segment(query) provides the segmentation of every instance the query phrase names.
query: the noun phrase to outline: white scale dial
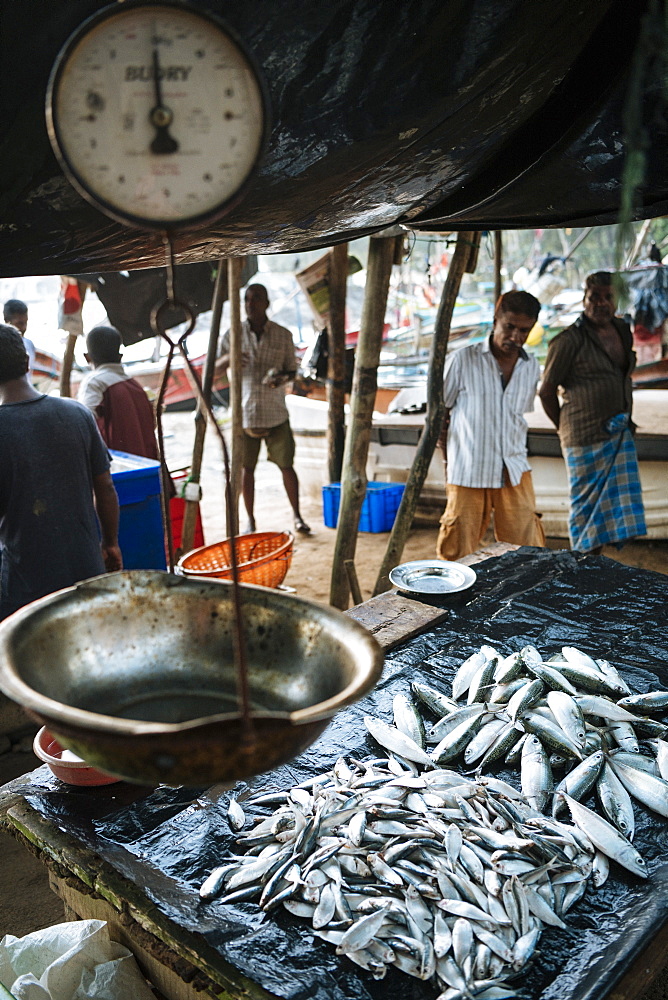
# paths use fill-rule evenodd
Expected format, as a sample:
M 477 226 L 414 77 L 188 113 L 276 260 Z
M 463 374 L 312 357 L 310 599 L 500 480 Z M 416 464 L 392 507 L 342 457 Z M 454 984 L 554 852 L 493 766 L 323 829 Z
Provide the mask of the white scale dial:
M 265 103 L 262 88 L 251 61 L 228 31 L 207 15 L 178 3 L 116 4 L 89 19 L 65 45 L 52 72 L 47 99 L 47 122 L 53 147 L 67 176 L 77 189 L 105 213 L 127 224 L 163 228 L 201 225 L 233 206 L 247 183 L 260 157 L 265 129 Z

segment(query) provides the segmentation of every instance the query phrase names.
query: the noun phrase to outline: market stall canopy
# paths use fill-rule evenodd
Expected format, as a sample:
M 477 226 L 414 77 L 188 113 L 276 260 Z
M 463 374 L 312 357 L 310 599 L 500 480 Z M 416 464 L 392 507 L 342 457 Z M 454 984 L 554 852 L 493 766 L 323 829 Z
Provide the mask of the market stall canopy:
M 254 53 L 266 79 L 271 108 L 269 142 L 258 177 L 242 203 L 211 228 L 177 237 L 177 260 L 186 264 L 232 255 L 296 251 L 325 246 L 401 223 L 415 229 L 498 229 L 611 223 L 617 221 L 625 160 L 624 105 L 631 77 L 640 87 L 634 133 L 646 142 L 647 170 L 636 211 L 637 219 L 668 214 L 668 124 L 663 112 L 658 53 L 635 58 L 648 9 L 661 16 L 657 0 L 504 0 L 465 4 L 455 0 L 356 0 L 315 4 L 301 0 L 255 0 L 230 6 L 219 0 L 206 0 L 197 7 L 222 15 Z M 0 98 L 0 275 L 72 273 L 160 266 L 165 258 L 160 235 L 126 229 L 100 215 L 67 183 L 50 148 L 43 108 L 49 74 L 61 46 L 84 19 L 106 5 L 106 0 L 76 0 L 55 6 L 48 0 L 26 0 L 3 6 L 1 46 L 4 84 Z

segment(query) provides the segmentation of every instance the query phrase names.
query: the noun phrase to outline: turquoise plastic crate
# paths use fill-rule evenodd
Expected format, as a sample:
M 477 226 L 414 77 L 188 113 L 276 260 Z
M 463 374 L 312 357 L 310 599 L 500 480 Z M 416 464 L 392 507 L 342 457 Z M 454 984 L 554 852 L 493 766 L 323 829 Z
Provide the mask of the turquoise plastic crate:
M 368 482 L 365 497 L 362 505 L 358 531 L 370 533 L 391 531 L 405 488 L 405 484 L 377 482 Z M 332 483 L 322 487 L 324 523 L 328 527 L 333 528 L 337 527 L 341 488 L 341 483 Z

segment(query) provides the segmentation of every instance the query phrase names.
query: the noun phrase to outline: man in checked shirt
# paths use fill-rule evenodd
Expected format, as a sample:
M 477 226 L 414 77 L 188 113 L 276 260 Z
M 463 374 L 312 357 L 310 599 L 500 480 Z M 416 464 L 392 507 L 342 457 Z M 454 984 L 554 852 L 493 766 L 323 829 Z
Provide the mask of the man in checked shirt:
M 446 560 L 456 560 L 476 550 L 482 542 L 493 512 L 496 540 L 519 545 L 545 546 L 545 535 L 535 505 L 534 490 L 527 455 L 527 424 L 522 414 L 532 411 L 540 372 L 538 362 L 526 353 L 523 346 L 537 320 L 541 305 L 535 297 L 525 291 L 510 291 L 501 296 L 496 304 L 493 329 L 489 339 L 453 352 L 447 358 L 444 379 L 444 399 L 446 410 L 441 445 L 447 444 L 446 504 L 437 541 L 437 555 Z
M 582 314 L 574 324 L 552 339 L 549 346 L 540 395 L 546 413 L 557 428 L 568 472 L 570 492 L 569 532 L 572 549 L 597 555 L 606 543 L 621 548 L 623 543 L 647 532 L 636 449 L 633 436 L 631 374 L 636 362 L 631 331 L 625 321 L 615 315 L 617 302 L 614 274 L 607 272 L 595 272 L 586 278 Z
M 310 534 L 310 528 L 301 516 L 299 505 L 299 483 L 294 467 L 295 442 L 291 431 L 283 386 L 294 378 L 297 368 L 292 335 L 289 330 L 268 319 L 267 312 L 269 301 L 266 286 L 254 282 L 246 288 L 245 299 L 247 320 L 242 323 L 242 409 L 243 413 L 242 494 L 248 517 L 247 533 L 254 532 L 256 528 L 254 513 L 255 471 L 262 441 L 266 443 L 268 458 L 280 468 L 287 497 L 293 510 L 295 531 Z M 221 337 L 216 372 L 225 372 L 229 367 L 229 330 Z

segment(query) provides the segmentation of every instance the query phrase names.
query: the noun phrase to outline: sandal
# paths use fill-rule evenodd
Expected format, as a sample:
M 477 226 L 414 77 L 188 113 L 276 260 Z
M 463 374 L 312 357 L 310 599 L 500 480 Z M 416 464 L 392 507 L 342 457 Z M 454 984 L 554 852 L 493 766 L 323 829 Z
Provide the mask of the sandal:
M 302 518 L 298 517 L 294 519 L 294 526 L 295 530 L 299 533 L 306 534 L 311 534 L 311 528 Z

